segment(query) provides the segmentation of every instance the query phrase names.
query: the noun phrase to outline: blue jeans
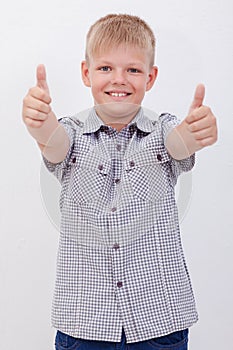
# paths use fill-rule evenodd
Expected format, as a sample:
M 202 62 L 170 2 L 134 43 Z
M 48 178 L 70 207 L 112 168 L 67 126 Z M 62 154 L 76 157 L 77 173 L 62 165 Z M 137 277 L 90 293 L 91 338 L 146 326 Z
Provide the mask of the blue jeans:
M 163 337 L 155 338 L 145 341 L 133 343 L 126 344 L 126 339 L 125 334 L 123 329 L 122 333 L 122 337 L 121 342 L 95 341 L 91 340 L 86 340 L 72 337 L 61 332 L 57 331 L 55 343 L 55 349 L 58 350 L 154 350 L 188 350 L 188 328 L 186 330 L 175 332 Z

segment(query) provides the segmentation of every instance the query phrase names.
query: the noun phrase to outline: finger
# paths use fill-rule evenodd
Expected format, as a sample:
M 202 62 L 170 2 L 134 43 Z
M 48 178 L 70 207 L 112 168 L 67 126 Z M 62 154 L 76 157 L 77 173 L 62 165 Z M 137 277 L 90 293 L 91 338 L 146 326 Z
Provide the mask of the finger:
M 191 134 L 194 136 L 195 140 L 203 140 L 209 138 L 213 138 L 215 135 L 215 133 L 212 127 L 208 127 L 208 128 L 203 129 L 195 132 Z
M 37 80 L 37 86 L 39 87 L 49 94 L 49 90 L 48 85 L 46 79 L 46 73 L 45 66 L 41 64 L 39 65 L 38 65 L 36 74 Z
M 26 118 L 30 118 L 37 121 L 43 121 L 47 119 L 48 118 L 48 114 L 46 113 L 44 113 L 34 109 L 27 108 L 27 109 L 24 113 L 24 117 Z
M 197 140 L 197 142 L 201 148 L 212 145 L 216 142 L 216 138 L 213 136 L 209 137 L 203 139 Z
M 38 99 L 33 97 L 34 96 L 29 95 L 24 99 L 24 103 L 25 107 L 33 109 L 38 111 L 41 112 L 48 114 L 51 110 L 51 109 L 50 105 Z
M 192 113 L 193 110 L 202 106 L 205 95 L 205 86 L 203 84 L 199 84 L 196 88 L 194 95 L 193 101 L 191 105 L 189 110 L 189 114 Z
M 190 124 L 197 121 L 202 119 L 206 117 L 207 115 L 211 113 L 211 111 L 209 107 L 205 106 L 202 106 L 194 110 L 185 118 L 186 122 Z
M 34 97 L 34 98 L 42 101 L 46 103 L 46 104 L 50 104 L 52 100 L 51 99 L 50 95 L 44 90 L 37 86 L 35 87 L 30 88 L 29 93 L 28 91 L 28 95 Z
M 214 125 L 214 120 L 211 119 L 213 118 L 205 117 L 203 118 L 188 124 L 188 127 L 189 131 L 194 132 L 210 127 Z
M 28 127 L 39 128 L 43 125 L 44 121 L 39 121 L 31 119 L 32 118 L 25 117 L 24 120 L 25 123 Z

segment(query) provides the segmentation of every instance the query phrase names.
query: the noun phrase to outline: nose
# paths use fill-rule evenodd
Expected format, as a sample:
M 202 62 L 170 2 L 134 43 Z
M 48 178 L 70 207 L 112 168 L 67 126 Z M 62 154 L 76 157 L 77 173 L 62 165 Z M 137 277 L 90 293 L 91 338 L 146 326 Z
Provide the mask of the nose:
M 111 84 L 125 85 L 127 82 L 126 73 L 121 69 L 114 69 L 116 70 L 112 71 L 111 78 Z

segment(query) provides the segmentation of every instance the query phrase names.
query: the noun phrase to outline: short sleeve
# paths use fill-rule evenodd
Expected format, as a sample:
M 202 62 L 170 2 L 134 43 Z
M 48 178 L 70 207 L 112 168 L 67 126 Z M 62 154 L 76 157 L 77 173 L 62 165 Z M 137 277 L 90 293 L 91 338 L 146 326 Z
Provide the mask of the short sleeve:
M 181 160 L 178 160 L 171 158 L 171 164 L 172 170 L 175 176 L 178 177 L 182 172 L 186 172 L 191 170 L 194 166 L 195 162 L 195 154 L 191 155 L 191 156 Z M 176 126 L 180 124 L 180 120 L 175 116 L 167 113 L 160 115 L 159 119 L 161 123 L 162 127 L 162 131 L 164 143 L 165 144 L 166 139 L 168 135 Z
M 65 158 L 62 162 L 56 164 L 49 161 L 42 155 L 43 161 L 45 165 L 48 170 L 49 171 L 54 174 L 57 179 L 61 182 L 64 174 L 68 168 L 72 154 L 74 146 L 76 134 L 77 126 L 77 121 L 74 120 L 70 117 L 65 117 L 58 120 L 60 124 L 64 127 L 68 135 L 70 141 L 70 145 L 69 149 Z

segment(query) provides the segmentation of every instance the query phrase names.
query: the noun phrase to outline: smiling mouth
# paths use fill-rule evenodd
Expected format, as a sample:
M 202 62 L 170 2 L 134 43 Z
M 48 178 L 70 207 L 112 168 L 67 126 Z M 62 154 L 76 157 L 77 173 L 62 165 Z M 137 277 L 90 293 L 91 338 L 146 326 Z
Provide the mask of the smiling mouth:
M 125 97 L 131 95 L 131 93 L 123 92 L 106 92 L 106 94 L 110 95 L 108 96 L 117 97 Z

